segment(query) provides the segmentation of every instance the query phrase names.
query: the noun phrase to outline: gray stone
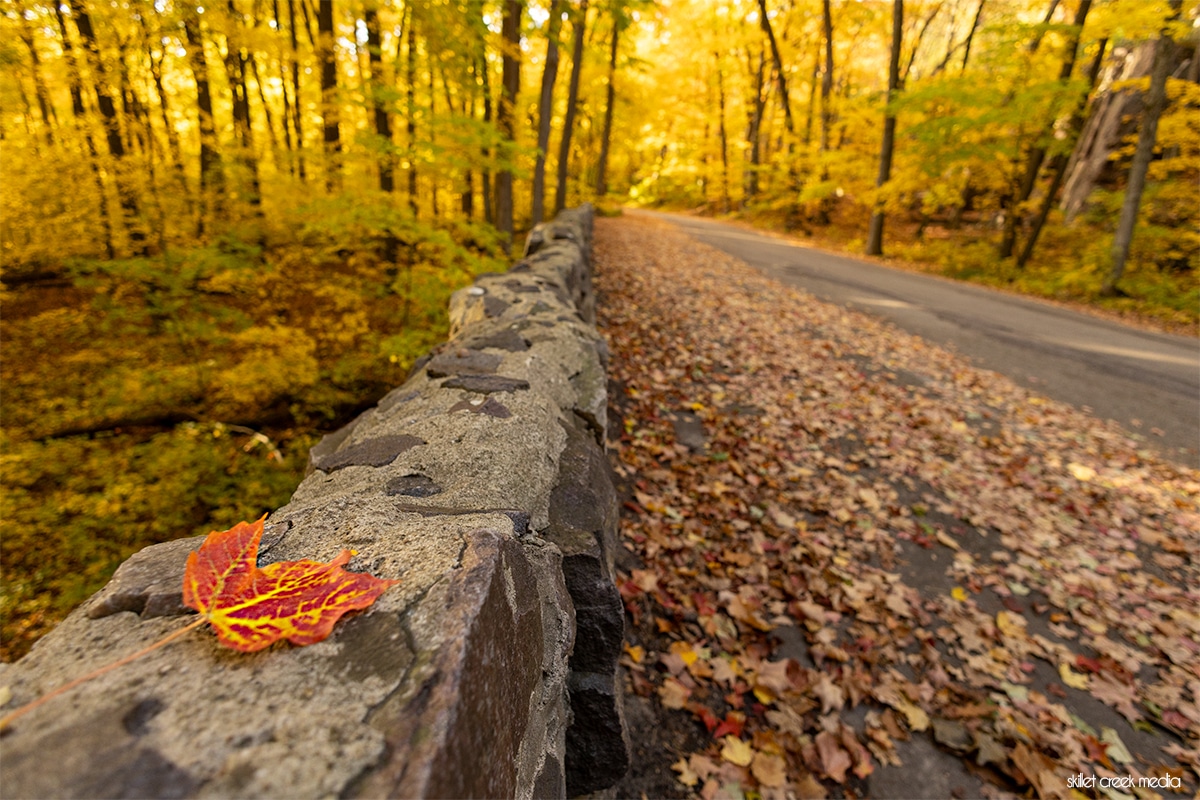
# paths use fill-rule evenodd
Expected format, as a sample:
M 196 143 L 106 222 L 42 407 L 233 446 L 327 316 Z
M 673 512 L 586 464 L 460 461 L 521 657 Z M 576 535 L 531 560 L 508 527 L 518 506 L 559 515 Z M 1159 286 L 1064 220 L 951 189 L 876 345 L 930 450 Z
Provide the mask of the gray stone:
M 462 400 L 449 408 L 448 413 L 463 410 L 479 414 L 485 414 L 492 417 L 503 419 L 513 416 L 509 409 L 494 398 L 489 397 L 485 400 Z
M 521 337 L 517 331 L 511 328 L 506 328 L 495 333 L 473 337 L 464 340 L 463 346 L 469 348 L 477 350 L 492 349 L 498 349 L 513 352 L 521 352 L 529 349 L 529 344 Z M 538 291 L 537 287 L 521 286 L 513 291 L 520 292 L 527 289 L 534 292 Z
M 501 356 L 495 354 L 462 348 L 457 348 L 452 351 L 439 353 L 424 367 L 431 378 L 462 375 L 478 375 L 494 373 L 501 363 Z
M 315 469 L 325 472 L 331 472 L 351 466 L 360 466 L 381 467 L 391 463 L 401 454 L 415 447 L 426 444 L 423 438 L 402 434 L 400 435 L 387 435 L 365 440 L 349 446 L 343 447 L 332 454 L 316 460 L 314 464 Z
M 511 797 L 517 795 L 517 758 L 528 717 L 529 698 L 542 672 L 543 633 L 535 575 L 519 544 L 488 531 L 479 531 L 467 545 L 460 567 L 445 590 L 445 622 L 451 626 L 440 631 L 443 643 L 425 672 L 428 676 L 411 695 L 393 694 L 372 713 L 371 725 L 385 734 L 388 759 L 353 788 L 355 796 L 446 797 Z M 487 764 L 480 763 L 480 754 L 487 754 Z
M 427 497 L 441 493 L 442 489 L 427 476 L 418 474 L 402 476 L 389 480 L 385 487 L 385 493 L 389 495 L 402 495 L 416 497 Z
M 486 317 L 498 317 L 508 309 L 510 304 L 490 295 L 484 298 L 484 309 Z
M 620 779 L 629 768 L 629 746 L 625 730 L 622 699 L 616 675 L 572 672 L 569 682 L 569 693 L 572 712 L 576 717 L 582 716 L 592 721 L 590 725 L 573 724 L 567 731 L 565 768 L 566 774 L 567 796 L 574 797 L 590 793 L 610 786 Z
M 137 744 L 138 737 L 124 728 L 121 715 L 93 714 L 90 718 L 77 720 L 79 729 L 60 728 L 54 734 L 40 738 L 36 747 L 12 746 L 10 742 L 4 745 L 3 784 L 4 797 L 53 798 L 181 798 L 190 796 L 200 784 L 196 778 L 152 748 Z
M 530 384 L 527 380 L 511 378 L 495 375 L 466 375 L 452 378 L 442 384 L 444 388 L 461 389 L 476 393 L 485 394 L 497 392 L 512 392 L 530 389 Z
M 94 619 L 125 611 L 150 616 L 172 616 L 191 612 L 182 602 L 182 578 L 187 557 L 200 546 L 204 537 L 193 537 L 149 546 L 139 551 L 122 563 L 108 583 L 87 605 L 87 616 Z
M 620 699 L 616 695 L 616 671 L 624 633 L 624 608 L 614 582 L 614 562 L 618 521 L 618 505 L 608 460 L 584 424 L 575 418 L 563 423 L 567 438 L 550 503 L 550 524 L 543 535 L 563 552 L 563 575 L 574 606 L 577 627 L 575 647 L 570 659 L 572 724 L 567 732 L 567 786 L 572 796 L 614 784 L 628 769 L 628 746 L 619 733 L 624 729 Z

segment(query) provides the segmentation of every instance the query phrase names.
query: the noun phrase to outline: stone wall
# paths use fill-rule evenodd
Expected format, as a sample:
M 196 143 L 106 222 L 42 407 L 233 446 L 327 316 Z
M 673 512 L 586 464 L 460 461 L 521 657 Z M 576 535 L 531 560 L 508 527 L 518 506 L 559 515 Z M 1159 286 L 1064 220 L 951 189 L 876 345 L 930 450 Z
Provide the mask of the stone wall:
M 618 508 L 605 456 L 607 348 L 596 332 L 589 262 L 592 210 L 584 206 L 533 232 L 524 257 L 506 275 L 486 274 L 451 299 L 452 338 L 419 362 L 407 382 L 311 451 L 308 477 L 267 522 L 259 564 L 304 558 L 328 560 L 346 547 L 357 552 L 347 569 L 402 580 L 368 610 L 343 620 L 328 640 L 306 648 L 282 644 L 249 656 L 222 648 L 204 628 L 48 703 L 16 721 L 0 740 L 0 785 L 6 797 L 557 797 L 587 793 L 612 784 L 624 773 L 628 760 L 615 673 L 622 636 L 622 606 L 612 580 Z M 187 624 L 180 598 L 184 560 L 200 537 L 155 545 L 129 558 L 106 587 L 0 675 L 0 694 L 8 710 Z

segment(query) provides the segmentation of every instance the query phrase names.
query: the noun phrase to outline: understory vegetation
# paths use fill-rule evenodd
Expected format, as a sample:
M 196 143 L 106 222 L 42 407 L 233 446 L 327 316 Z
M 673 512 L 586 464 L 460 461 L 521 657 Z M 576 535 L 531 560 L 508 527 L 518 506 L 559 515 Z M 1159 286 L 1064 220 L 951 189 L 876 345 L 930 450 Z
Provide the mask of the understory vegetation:
M 407 212 L 364 219 L 357 198 L 340 197 L 299 206 L 287 215 L 290 225 L 224 233 L 208 245 L 165 249 L 160 255 L 121 259 L 69 258 L 60 271 L 15 282 L 4 290 L 3 429 L 0 462 L 0 513 L 5 525 L 0 547 L 5 579 L 0 605 L 3 658 L 14 658 L 105 582 L 122 560 L 148 544 L 229 527 L 283 505 L 304 475 L 309 447 L 403 380 L 413 361 L 447 335 L 445 311 L 450 293 L 481 271 L 503 268 L 497 236 L 484 226 L 439 227 L 414 222 Z

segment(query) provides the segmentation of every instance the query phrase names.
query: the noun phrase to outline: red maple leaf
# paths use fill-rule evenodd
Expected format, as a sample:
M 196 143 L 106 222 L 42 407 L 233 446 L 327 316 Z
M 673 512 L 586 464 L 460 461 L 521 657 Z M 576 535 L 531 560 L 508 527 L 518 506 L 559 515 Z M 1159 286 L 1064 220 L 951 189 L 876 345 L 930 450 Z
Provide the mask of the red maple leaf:
M 367 574 L 346 572 L 342 567 L 351 559 L 352 551 L 344 550 L 328 564 L 307 560 L 274 563 L 260 570 L 256 564 L 265 515 L 253 524 L 243 522 L 226 531 L 210 533 L 199 549 L 188 557 L 184 575 L 183 601 L 212 625 L 221 643 L 241 652 L 254 652 L 284 638 L 297 645 L 313 644 L 326 638 L 341 615 L 370 606 L 385 590 L 399 581 L 379 579 Z

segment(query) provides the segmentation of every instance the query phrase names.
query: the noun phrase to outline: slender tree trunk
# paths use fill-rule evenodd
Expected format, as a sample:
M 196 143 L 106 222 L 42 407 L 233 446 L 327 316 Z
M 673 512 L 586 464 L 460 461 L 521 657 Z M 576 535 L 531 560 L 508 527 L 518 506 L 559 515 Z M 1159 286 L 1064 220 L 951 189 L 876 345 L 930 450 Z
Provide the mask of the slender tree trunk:
M 553 114 L 553 92 L 556 81 L 559 59 L 558 40 L 562 19 L 558 0 L 551 0 L 547 32 L 547 53 L 541 81 L 538 112 L 537 152 L 532 186 L 531 223 L 535 225 L 543 221 L 545 209 L 545 176 L 546 158 L 549 144 L 551 121 Z
M 1040 45 L 1049 26 L 1052 22 L 1060 0 L 1050 0 L 1050 4 L 1041 25 L 1035 32 L 1033 37 L 1027 46 L 1028 53 L 1035 53 L 1040 49 Z
M 407 189 L 408 204 L 415 217 L 418 212 L 418 188 L 416 162 L 416 137 L 415 62 L 416 39 L 415 28 L 415 14 L 410 5 L 408 10 L 407 49 L 405 57 L 406 105 L 406 117 Z
M 231 92 L 233 127 L 238 147 L 236 159 L 245 170 L 250 180 L 250 189 L 248 201 L 255 213 L 261 215 L 261 191 L 257 158 L 254 148 L 253 130 L 251 125 L 249 95 L 246 74 L 247 53 L 241 43 L 241 19 L 233 0 L 228 0 L 227 5 L 229 27 L 226 37 L 225 71 Z
M 369 2 L 364 14 L 368 38 L 367 44 L 370 69 L 370 92 L 375 132 L 383 149 L 378 159 L 379 186 L 382 191 L 390 193 L 394 191 L 390 118 L 379 92 L 383 84 L 382 65 L 381 38 L 377 7 Z
M 964 73 L 967 67 L 974 37 L 979 27 L 982 17 L 986 0 L 980 0 L 979 5 L 964 43 L 964 51 L 960 71 Z
M 885 114 L 879 173 L 876 186 L 881 189 L 889 181 L 894 150 L 896 119 L 892 104 L 894 97 L 899 85 L 899 69 L 903 30 L 903 0 L 893 0 L 893 26 L 887 98 L 888 105 Z M 882 200 L 876 200 L 875 209 L 870 220 L 866 253 L 870 255 L 883 255 L 884 210 Z
M 198 126 L 200 142 L 200 165 L 199 188 L 201 199 L 197 225 L 197 236 L 203 236 L 206 226 L 205 209 L 211 202 L 213 214 L 220 214 L 223 207 L 223 179 L 217 142 L 207 61 L 201 36 L 199 16 L 193 3 L 185 7 L 183 21 L 189 64 L 197 92 Z
M 428 117 L 431 121 L 437 118 L 436 113 L 435 72 L 433 55 L 429 48 L 427 48 L 427 70 L 429 81 L 428 85 L 429 101 L 429 112 Z M 431 215 L 436 219 L 439 215 L 439 190 L 438 185 L 439 171 L 435 169 L 428 172 L 429 179 L 431 206 Z M 431 152 L 437 153 L 436 136 L 436 126 L 432 125 L 427 126 L 429 146 Z
M 115 247 L 111 221 L 107 204 L 106 189 L 100 168 L 98 152 L 86 118 L 79 67 L 74 54 L 74 49 L 70 38 L 62 5 L 56 2 L 53 7 L 61 36 L 64 55 L 68 69 L 70 94 L 72 99 L 72 113 L 76 126 L 82 134 L 89 159 L 90 167 L 96 187 L 98 200 L 97 212 L 101 224 L 105 254 L 110 259 L 115 258 Z
M 828 158 L 833 117 L 831 102 L 833 85 L 834 61 L 833 27 L 830 0 L 823 0 L 822 7 L 823 35 L 825 46 L 825 61 L 821 85 L 821 104 L 819 156 L 820 164 L 819 180 L 823 183 L 829 179 Z M 817 223 L 828 226 L 830 219 L 830 201 L 827 196 L 821 200 L 817 213 Z
M 714 52 L 714 61 L 717 67 L 718 108 L 719 114 L 718 131 L 722 172 L 722 213 L 728 214 L 731 209 L 731 201 L 729 187 L 729 174 L 728 141 L 726 123 L 726 102 L 722 62 L 720 52 Z
M 1138 141 L 1130 166 L 1123 205 L 1112 248 L 1112 266 L 1102 285 L 1101 294 L 1107 296 L 1118 295 L 1117 284 L 1123 275 L 1130 249 L 1143 193 L 1149 164 L 1153 156 L 1159 120 L 1166 105 L 1166 84 L 1172 67 L 1175 45 L 1165 28 L 1158 40 L 1148 93 L 1140 127 Z M 1172 20 L 1178 17 L 1182 0 L 1171 0 Z
M 75 18 L 89 67 L 95 79 L 95 91 L 104 126 L 109 151 L 115 162 L 115 167 L 118 196 L 130 242 L 131 248 L 135 255 L 144 255 L 146 251 L 146 238 L 138 220 L 139 212 L 137 199 L 127 179 L 122 162 L 126 154 L 115 104 L 107 89 L 105 72 L 91 19 L 81 0 L 69 0 L 69 5 Z
M 785 71 L 777 41 L 768 14 L 766 0 L 758 0 L 760 25 L 768 40 L 774 65 L 779 98 L 785 117 L 788 187 L 792 199 L 789 204 L 785 226 L 790 229 L 798 216 L 798 200 L 801 184 L 794 157 L 795 129 Z
M 493 152 L 489 145 L 485 144 L 480 148 L 485 160 L 485 165 L 481 175 L 481 192 L 484 208 L 484 219 L 490 224 L 495 224 L 495 215 L 493 189 Z M 490 78 L 485 55 L 481 55 L 481 61 L 483 81 L 483 120 L 485 124 L 490 124 L 494 118 L 494 106 L 491 89 Z
M 264 86 L 256 59 L 252 51 L 246 56 L 246 65 L 249 66 L 255 83 L 260 104 L 266 124 L 265 126 L 272 153 L 279 153 L 279 144 L 274 125 L 274 115 L 265 93 Z M 281 83 L 281 93 L 284 97 L 285 109 L 285 116 L 287 112 L 286 99 L 286 86 Z M 286 132 L 287 126 L 286 117 L 283 127 Z
M 1038 211 L 1032 222 L 1029 235 L 1017 259 L 1017 268 L 1024 268 L 1030 259 L 1039 237 L 1064 180 L 1069 162 L 1069 156 L 1065 153 L 1059 153 L 1051 162 L 1052 178 Z M 1098 51 L 1089 68 L 1087 77 L 1088 91 L 1076 107 L 1067 125 L 1068 135 L 1073 142 L 1077 142 L 1084 125 L 1086 97 L 1095 87 L 1108 43 L 1108 39 L 1102 39 L 1098 45 Z
M 20 36 L 30 55 L 30 70 L 40 115 L 44 126 L 44 136 L 48 145 L 54 145 L 54 129 L 57 124 L 52 103 L 50 101 L 47 87 L 41 75 L 40 60 L 32 28 L 28 20 L 21 15 Z
M 292 135 L 292 114 L 287 77 L 287 67 L 286 60 L 280 46 L 279 59 L 279 68 L 281 96 L 283 106 L 282 129 L 284 140 L 284 145 L 288 154 L 288 170 L 290 175 L 296 175 L 296 166 L 292 157 L 294 150 Z M 279 31 L 283 29 L 283 22 L 280 16 L 279 0 L 272 0 L 272 8 L 275 30 Z M 255 69 L 256 79 L 262 92 L 262 84 Z
M 912 43 L 908 60 L 904 68 L 901 73 L 900 82 L 900 87 L 904 86 L 911 71 L 923 40 L 933 21 L 938 16 L 945 2 L 938 2 L 923 22 L 915 38 Z
M 70 84 L 69 89 L 72 102 L 72 112 L 76 120 L 82 120 L 86 112 L 83 97 L 79 66 L 74 54 L 74 47 L 69 36 L 62 4 L 56 2 L 53 6 L 62 39 L 64 56 L 67 63 L 70 76 Z
M 341 149 L 339 115 L 339 108 L 336 96 L 337 88 L 337 72 L 333 17 L 333 0 L 318 0 L 318 46 L 321 69 L 321 111 L 323 123 L 323 135 L 326 160 L 326 189 L 331 193 L 340 189 L 340 171 Z
M 758 0 L 760 25 L 768 40 L 774 66 L 780 101 L 785 117 L 785 126 L 789 134 L 794 134 L 794 127 L 786 76 L 779 49 L 769 17 L 766 5 L 766 0 Z
M 461 210 L 465 218 L 469 220 L 474 217 L 474 201 L 475 197 L 473 172 L 469 167 L 464 170 L 464 190 L 461 197 Z M 473 58 L 468 68 L 471 78 L 469 90 L 463 102 L 465 119 L 474 120 L 478 90 L 478 79 L 476 63 Z
M 1030 197 L 1036 184 L 1036 180 L 1047 153 L 1046 146 L 1039 140 L 1035 140 L 1035 144 L 1030 150 L 1020 184 L 1006 214 L 1003 232 L 997 254 L 1000 259 L 1006 259 L 1012 256 L 1015 245 L 1020 219 L 1020 205 Z M 1091 4 L 1091 0 L 1081 0 L 1073 24 L 1073 28 L 1066 45 L 1066 50 L 1059 74 L 1058 79 L 1064 86 L 1069 80 L 1076 61 L 1080 38 Z M 1053 135 L 1053 122 L 1050 122 L 1051 129 L 1042 132 L 1041 139 L 1046 139 Z
M 513 229 L 513 177 L 511 163 L 514 157 L 515 135 L 514 117 L 516 100 L 520 82 L 520 22 L 523 11 L 523 3 L 519 0 L 504 0 L 501 37 L 504 49 L 502 56 L 502 91 L 497 114 L 497 128 L 505 149 L 502 169 L 497 173 L 495 192 L 496 227 L 504 237 L 506 252 L 511 250 Z
M 289 39 L 291 51 L 291 68 L 293 112 L 293 128 L 295 132 L 297 160 L 297 173 L 302 183 L 306 180 L 307 176 L 303 129 L 303 119 L 298 40 L 296 24 L 295 0 L 288 0 L 288 17 Z
M 748 115 L 746 138 L 749 154 L 749 168 L 745 171 L 743 205 L 757 197 L 759 193 L 759 171 L 762 163 L 761 152 L 761 125 L 766 103 L 764 90 L 765 52 L 760 51 L 756 68 L 754 67 L 752 53 L 746 52 L 749 71 L 753 76 L 753 95 L 747 110 Z
M 159 56 L 155 56 L 156 49 L 151 43 L 152 36 L 144 16 L 140 21 L 147 58 L 164 128 L 172 167 L 175 172 L 180 188 L 186 190 L 186 185 L 178 133 L 170 118 L 168 94 L 165 89 L 163 79 L 163 56 L 160 49 Z
M 613 25 L 611 37 L 605 113 L 600 146 L 600 152 L 597 169 L 596 192 L 597 196 L 602 198 L 607 194 L 606 171 L 610 144 L 615 102 L 615 78 L 619 37 L 621 29 L 621 13 L 619 4 L 613 3 Z
M 571 142 L 577 110 L 578 95 L 583 62 L 588 0 L 581 0 L 579 7 L 573 22 L 572 72 L 569 81 L 567 104 L 557 166 L 557 176 L 555 206 L 556 213 L 561 211 L 566 207 L 567 191 L 567 178 L 571 148 Z
M 803 144 L 806 151 L 811 147 L 813 125 L 821 73 L 822 55 L 822 48 L 818 47 L 814 55 L 809 87 L 810 88 L 805 117 L 805 127 L 803 139 Z

